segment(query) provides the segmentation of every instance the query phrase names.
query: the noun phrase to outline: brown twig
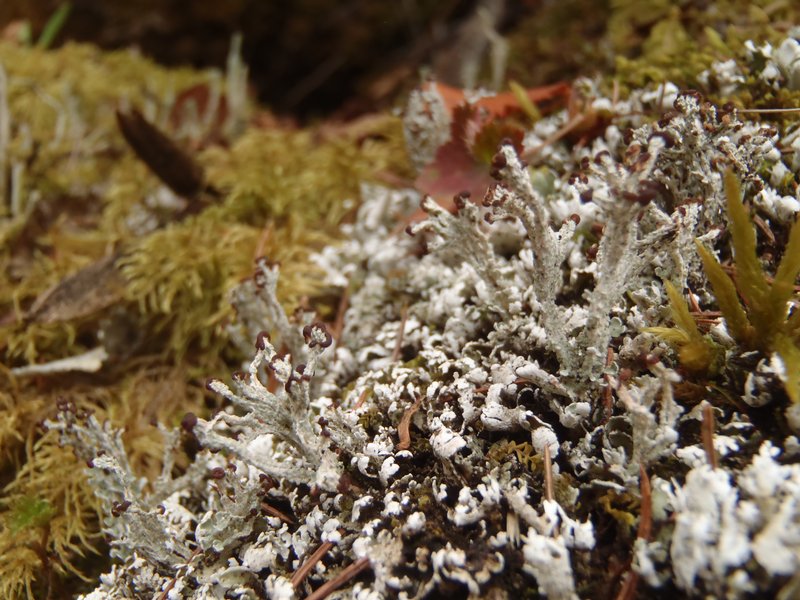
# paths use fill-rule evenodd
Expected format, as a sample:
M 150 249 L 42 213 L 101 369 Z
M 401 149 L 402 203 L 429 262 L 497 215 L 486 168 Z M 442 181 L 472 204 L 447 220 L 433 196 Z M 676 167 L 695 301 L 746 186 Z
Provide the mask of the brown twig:
M 264 502 L 260 504 L 263 511 L 270 515 L 278 518 L 282 521 L 288 524 L 293 524 L 296 522 L 292 518 L 286 515 L 286 514 Z
M 646 540 L 650 539 L 652 528 L 652 498 L 650 482 L 643 464 L 640 464 L 640 475 L 641 509 L 637 537 Z M 624 577 L 624 580 L 614 600 L 633 600 L 636 596 L 636 592 L 640 577 L 638 573 L 631 569 L 629 563 L 627 572 Z
M 349 298 L 350 292 L 349 279 L 342 293 L 337 309 L 336 317 L 331 331 L 331 335 L 338 346 L 344 327 L 344 320 L 346 311 L 349 306 Z
M 410 425 L 412 417 L 419 409 L 422 398 L 418 397 L 416 401 L 405 411 L 398 425 L 399 442 L 396 447 L 396 450 L 407 450 L 410 446 L 411 442 L 410 433 Z
M 545 499 L 549 501 L 553 501 L 553 487 L 552 470 L 551 455 L 549 445 L 545 444 L 544 449 L 544 483 Z
M 706 404 L 703 408 L 703 420 L 701 426 L 701 432 L 702 440 L 709 465 L 715 470 L 718 466 L 717 456 L 714 447 L 713 441 L 715 426 L 715 421 L 713 412 L 713 408 L 710 404 Z
M 365 388 L 361 393 L 354 406 L 354 409 L 357 409 L 361 407 L 366 400 L 369 394 L 370 390 L 369 388 Z
M 615 598 L 615 600 L 633 600 L 636 596 L 636 590 L 638 585 L 639 577 L 638 573 L 632 570 L 628 570 L 624 577 L 624 581 L 618 593 Z
M 697 299 L 690 289 L 688 291 L 688 299 L 690 306 L 690 311 L 698 313 L 702 311 L 698 303 Z
M 723 270 L 734 279 L 735 284 L 736 283 L 737 275 L 737 271 L 735 265 L 721 265 Z M 768 284 L 772 285 L 774 282 L 774 278 L 770 276 L 765 274 L 764 279 Z M 794 285 L 794 292 L 800 292 L 800 285 Z
M 637 537 L 649 541 L 652 530 L 652 494 L 650 481 L 643 464 L 640 464 L 640 482 L 641 504 L 640 518 L 637 533 Z
M 165 600 L 169 597 L 169 592 L 172 590 L 176 583 L 179 575 L 182 570 L 188 566 L 197 555 L 201 553 L 202 550 L 198 547 L 193 552 L 186 564 L 179 569 L 177 574 L 173 577 L 162 592 L 158 597 L 158 600 Z
M 405 301 L 401 310 L 401 320 L 394 348 L 391 357 L 391 361 L 397 361 L 400 357 L 404 335 L 404 332 L 408 314 L 408 303 Z
M 305 599 L 308 600 L 323 600 L 331 593 L 358 575 L 362 571 L 371 566 L 368 558 L 363 557 L 344 569 L 335 577 L 324 584 Z
M 323 542 L 313 554 L 309 556 L 293 575 L 291 579 L 291 584 L 297 589 L 309 574 L 314 566 L 333 548 L 334 544 L 331 542 Z
M 766 223 L 763 218 L 758 215 L 753 215 L 752 219 L 754 223 L 758 228 L 765 236 L 772 247 L 776 246 L 776 239 L 774 234 L 770 228 Z

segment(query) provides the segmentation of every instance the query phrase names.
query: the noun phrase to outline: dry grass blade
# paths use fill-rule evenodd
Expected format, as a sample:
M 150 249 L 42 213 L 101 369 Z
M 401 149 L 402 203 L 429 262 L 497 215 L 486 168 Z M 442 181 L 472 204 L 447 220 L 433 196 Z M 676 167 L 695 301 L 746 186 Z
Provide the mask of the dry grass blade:
M 64 279 L 39 297 L 31 307 L 26 315 L 27 320 L 48 324 L 68 321 L 85 317 L 114 304 L 121 298 L 124 288 L 124 280 L 116 264 L 121 255 L 117 252 L 96 261 Z
M 404 332 L 408 314 L 408 304 L 406 301 L 401 310 L 401 319 L 394 348 L 391 357 L 392 361 L 397 361 L 400 357 L 404 336 Z

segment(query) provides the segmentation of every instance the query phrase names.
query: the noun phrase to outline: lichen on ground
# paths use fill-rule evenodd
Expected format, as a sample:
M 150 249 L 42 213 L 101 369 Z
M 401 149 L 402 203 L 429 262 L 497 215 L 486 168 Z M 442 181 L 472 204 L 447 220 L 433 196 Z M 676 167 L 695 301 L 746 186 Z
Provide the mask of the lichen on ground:
M 83 230 L 71 221 L 30 233 L 31 217 L 8 214 L 9 233 L 27 244 L 5 247 L 6 278 L 20 259 L 42 279 L 8 297 L 6 359 L 11 365 L 1 397 L 14 420 L 0 432 L 6 460 L 19 466 L 4 495 L 0 543 L 23 539 L 25 549 L 4 565 L 9 595 L 31 585 L 48 549 L 60 555 L 48 573 L 51 588 L 61 569 L 82 569 L 75 556 L 93 545 L 112 560 L 84 598 L 429 597 L 738 597 L 794 595 L 800 567 L 800 405 L 796 404 L 800 341 L 795 292 L 798 196 L 796 128 L 787 114 L 768 123 L 740 108 L 789 106 L 800 87 L 800 29 L 765 30 L 759 6 L 714 33 L 690 4 L 653 3 L 653 14 L 634 13 L 614 2 L 609 32 L 615 44 L 634 32 L 645 38 L 640 58 L 619 59 L 615 75 L 578 79 L 570 85 L 488 97 L 428 84 L 413 92 L 402 122 L 417 180 L 406 162 L 398 119 L 379 117 L 345 129 L 272 130 L 256 117 L 232 140 L 203 129 L 191 140 L 216 203 L 186 217 L 169 216 L 170 193 L 129 155 L 126 167 L 141 177 L 107 191 L 95 180 L 70 194 L 83 202 L 90 187 L 108 203 Z M 108 303 L 65 323 L 36 323 L 57 310 L 44 291 L 87 265 L 106 277 Z M 98 342 L 109 354 L 100 373 L 23 376 L 23 357 L 44 362 L 89 349 Z M 431 198 L 419 191 L 483 184 L 485 195 Z M 85 474 L 89 482 L 50 475 L 57 460 Z M 706 33 L 699 47 L 693 35 L 674 35 L 674 27 Z M 104 134 L 126 153 L 111 124 Z M 46 434 L 34 434 L 33 423 L 44 416 Z M 484 146 L 503 137 L 488 161 Z M 114 245 L 113 261 L 96 263 Z
M 0 555 L 4 556 L 0 589 L 2 597 L 39 596 L 46 590 L 81 585 L 79 577 L 102 568 L 106 545 L 99 532 L 98 505 L 82 477 L 63 477 L 65 471 L 80 473 L 81 466 L 51 433 L 42 436 L 36 425 L 53 412 L 57 402 L 72 402 L 125 429 L 124 438 L 137 474 L 150 476 L 160 468 L 162 439 L 154 423 L 176 424 L 186 410 L 201 410 L 208 399 L 201 382 L 210 374 L 224 374 L 226 361 L 235 360 L 240 351 L 228 342 L 225 324 L 234 318 L 228 291 L 252 272 L 254 258 L 265 253 L 286 268 L 279 295 L 289 308 L 328 291 L 319 285 L 319 269 L 308 260 L 309 252 L 333 241 L 362 180 L 407 173 L 399 118 L 385 117 L 355 134 L 345 131 L 327 137 L 283 125 L 247 104 L 243 114 L 233 114 L 231 80 L 221 73 L 161 69 L 131 51 L 110 53 L 75 44 L 50 52 L 0 42 L 0 152 L 4 185 L 0 218 L 0 350 L 4 367 L 0 389 L 4 415 L 0 439 L 4 492 L 1 500 Z M 196 157 L 215 193 L 212 207 L 183 218 L 182 203 L 128 148 L 116 125 L 115 110 L 137 108 Z M 50 374 L 35 368 L 100 348 L 104 363 L 84 363 Z M 263 120 L 267 128 L 251 125 L 243 135 L 235 130 L 236 119 Z

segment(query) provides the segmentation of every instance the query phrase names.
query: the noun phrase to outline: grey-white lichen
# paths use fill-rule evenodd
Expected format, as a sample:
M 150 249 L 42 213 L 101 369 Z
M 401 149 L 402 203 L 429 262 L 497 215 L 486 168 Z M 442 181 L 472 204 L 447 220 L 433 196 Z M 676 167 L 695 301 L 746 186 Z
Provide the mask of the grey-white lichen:
M 600 106 L 620 115 L 588 148 L 557 142 L 535 155 L 536 164 L 527 167 L 511 145 L 501 145 L 493 161 L 497 182 L 481 200 L 458 196 L 454 213 L 414 191 L 365 186 L 355 222 L 344 226 L 346 241 L 316 256 L 330 286 L 348 290 L 348 306 L 338 339 L 309 313 L 288 319 L 275 298 L 278 269 L 260 261 L 255 277 L 232 292 L 240 319 L 233 338 L 255 341 L 255 355 L 231 384 L 211 380 L 208 387 L 226 400 L 225 408 L 206 420 L 188 414 L 181 433 L 167 431 L 164 474 L 149 485 L 132 474 L 118 433 L 65 405 L 51 423 L 89 464 L 88 473 L 109 513 L 104 525 L 118 562 L 88 598 L 296 598 L 331 580 L 341 588 L 330 597 L 419 599 L 429 594 L 508 597 L 532 588 L 551 600 L 585 595 L 607 555 L 598 546 L 597 529 L 624 520 L 632 569 L 645 584 L 695 596 L 741 597 L 777 589 L 773 578 L 793 575 L 800 565 L 800 470 L 782 461 L 776 442 L 750 443 L 752 424 L 740 411 L 718 409 L 716 451 L 729 461 L 707 465 L 696 428 L 706 404 L 683 404 L 675 389 L 682 382 L 669 348 L 643 328 L 669 320 L 662 280 L 695 290 L 704 303 L 712 297 L 693 245 L 696 237 L 715 245 L 726 222 L 720 165 L 734 169 L 744 181 L 757 185 L 764 211 L 785 222 L 792 207 L 759 174 L 784 164 L 775 147 L 777 133 L 666 84 L 613 104 L 588 81 L 581 83 Z M 413 98 L 406 133 L 415 156 L 423 165 L 446 138 L 445 113 L 433 85 Z M 653 534 L 630 539 L 635 516 L 614 499 L 650 504 Z M 526 149 L 538 148 L 567 117 L 563 112 L 539 121 L 526 135 Z M 774 54 L 778 80 L 794 85 L 794 46 L 788 42 Z M 200 445 L 189 467 L 176 477 L 171 455 L 182 437 Z M 399 225 L 420 202 L 428 217 L 398 235 Z M 730 351 L 733 342 L 722 328 L 711 335 Z M 757 392 L 752 381 L 739 390 L 745 402 Z M 735 86 L 730 64 L 714 68 Z M 652 472 L 652 493 L 645 495 L 645 473 Z M 657 120 L 641 116 L 653 109 L 663 111 Z

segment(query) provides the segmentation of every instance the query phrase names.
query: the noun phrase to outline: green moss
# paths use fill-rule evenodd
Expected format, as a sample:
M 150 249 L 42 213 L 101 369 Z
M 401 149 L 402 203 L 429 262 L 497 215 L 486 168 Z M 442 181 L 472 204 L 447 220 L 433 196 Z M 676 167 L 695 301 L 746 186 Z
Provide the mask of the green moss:
M 11 509 L 9 517 L 9 527 L 12 534 L 16 535 L 22 530 L 31 527 L 43 527 L 50 521 L 54 513 L 54 509 L 48 501 L 40 498 L 26 496 L 19 499 Z
M 599 504 L 607 514 L 613 518 L 621 527 L 631 530 L 635 527 L 638 519 L 637 514 L 640 504 L 639 499 L 635 496 L 626 492 L 621 493 L 611 490 L 602 495 L 598 500 Z

